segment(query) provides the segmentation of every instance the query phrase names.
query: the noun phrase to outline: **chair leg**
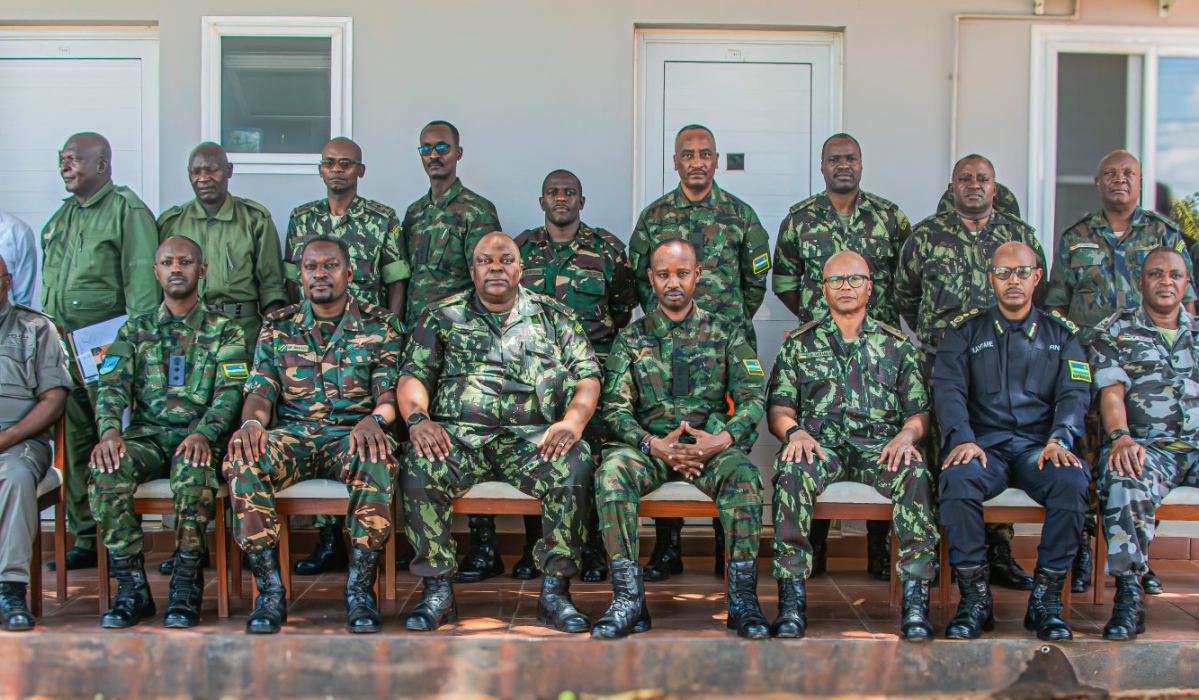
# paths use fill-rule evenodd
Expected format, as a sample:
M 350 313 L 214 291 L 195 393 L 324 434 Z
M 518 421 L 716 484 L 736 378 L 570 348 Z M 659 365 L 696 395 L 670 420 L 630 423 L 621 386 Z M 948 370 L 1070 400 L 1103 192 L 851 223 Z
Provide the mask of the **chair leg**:
M 1096 551 L 1093 561 L 1093 604 L 1098 605 L 1103 605 L 1105 597 L 1107 545 L 1102 525 L 1102 518 L 1097 523 L 1095 540 Z
M 1062 593 L 1063 613 L 1063 617 L 1068 623 L 1070 620 L 1071 613 L 1072 595 L 1071 589 L 1073 576 L 1073 568 L 1072 566 L 1067 569 L 1067 574 Z
M 951 602 L 952 573 L 949 565 L 948 556 L 949 548 L 944 527 L 941 527 L 939 552 L 940 570 L 939 592 L 942 622 L 948 622 L 949 616 L 949 609 Z
M 294 600 L 294 589 L 292 585 L 292 571 L 290 563 L 290 527 L 289 516 L 281 513 L 278 515 L 279 521 L 279 536 L 278 547 L 281 578 L 286 591 L 289 602 Z
M 42 568 L 41 537 L 41 524 L 39 519 L 34 535 L 32 554 L 30 566 L 30 583 L 29 588 L 31 613 L 36 618 L 41 618 L 43 611 Z
M 893 609 L 899 605 L 900 591 L 900 583 L 898 574 L 893 570 L 892 569 L 889 584 L 889 603 Z M 891 537 L 891 565 L 893 569 L 898 561 L 898 538 L 893 535 Z
M 55 507 L 54 524 L 54 546 L 56 566 L 56 596 L 60 605 L 66 602 L 68 594 L 67 569 L 65 565 L 66 541 L 65 500 L 61 500 Z
M 216 567 L 218 618 L 229 618 L 229 603 L 228 536 L 226 531 L 225 510 L 224 499 L 218 498 L 215 511 L 215 528 L 214 545 Z
M 398 575 L 396 571 L 397 543 L 398 534 L 393 528 L 393 533 L 385 545 L 383 566 L 384 570 L 378 580 L 387 584 L 383 586 L 385 600 L 392 601 L 396 599 L 396 586 Z
M 98 604 L 100 616 L 108 612 L 111 603 L 111 596 L 108 563 L 108 552 L 103 542 L 103 538 L 97 526 L 96 546 L 97 550 L 98 585 Z M 65 568 L 65 562 L 61 562 L 56 568 Z

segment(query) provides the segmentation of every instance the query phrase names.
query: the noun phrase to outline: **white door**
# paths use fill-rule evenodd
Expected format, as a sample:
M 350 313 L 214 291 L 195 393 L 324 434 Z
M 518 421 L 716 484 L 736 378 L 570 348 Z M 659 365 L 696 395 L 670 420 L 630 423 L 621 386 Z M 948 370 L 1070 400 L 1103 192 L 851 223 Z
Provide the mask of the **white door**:
M 91 130 L 107 137 L 113 148 L 113 175 L 115 183 L 131 187 L 155 213 L 159 210 L 157 43 L 140 32 L 138 38 L 83 38 L 74 34 L 60 38 L 36 36 L 24 32 L 13 37 L 0 32 L 0 207 L 27 222 L 37 235 L 66 195 L 57 167 L 57 152 L 71 134 Z

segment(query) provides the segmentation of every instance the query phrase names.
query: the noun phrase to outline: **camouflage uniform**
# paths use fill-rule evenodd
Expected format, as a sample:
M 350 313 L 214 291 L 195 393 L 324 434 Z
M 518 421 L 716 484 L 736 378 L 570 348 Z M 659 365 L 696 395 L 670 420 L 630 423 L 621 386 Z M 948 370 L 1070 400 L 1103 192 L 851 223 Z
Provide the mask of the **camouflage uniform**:
M 775 268 L 772 284 L 774 293 L 799 292 L 799 320 L 801 324 L 828 313 L 828 307 L 822 293 L 823 267 L 831 255 L 844 250 L 851 250 L 862 255 L 869 265 L 874 286 L 868 309 L 873 318 L 898 327 L 899 319 L 894 306 L 893 284 L 901 248 L 911 233 L 910 223 L 906 215 L 893 203 L 867 192 L 860 193 L 848 225 L 843 226 L 826 192 L 821 192 L 793 206 L 781 224 L 775 252 Z
M 169 478 L 175 502 L 176 547 L 201 552 L 205 547 L 205 530 L 214 513 L 217 478 L 215 464 L 241 407 L 241 390 L 250 366 L 242 329 L 223 313 L 208 310 L 202 299 L 184 318 L 173 317 L 164 302 L 156 312 L 127 320 L 106 352 L 100 368 L 96 420 L 99 435 L 110 429 L 121 432 L 123 411 L 130 410 L 129 424 L 122 434 L 127 450 L 115 472 L 92 471 L 88 497 L 106 546 L 115 557 L 128 557 L 142 552 L 142 530 L 135 514 L 133 497 L 138 485 L 160 478 Z M 205 437 L 213 454 L 213 463 L 192 465 L 174 451 L 193 432 Z M 181 368 L 171 369 L 174 357 L 182 358 Z
M 485 234 L 502 230 L 494 204 L 465 187 L 459 178 L 437 202 L 433 200 L 431 190 L 408 207 L 403 220 L 402 232 L 413 277 L 409 285 L 406 323 L 409 328 L 415 327 L 418 317 L 438 301 L 473 288 L 470 276 L 471 258 L 475 246 Z
M 266 316 L 245 393 L 259 396 L 274 404 L 277 423 L 267 433 L 267 451 L 257 462 L 245 464 L 226 459 L 221 468 L 230 487 L 236 541 L 244 551 L 261 551 L 276 547 L 279 533 L 274 493 L 303 480 L 326 478 L 346 483 L 349 499 L 348 517 L 352 544 L 372 550 L 381 549 L 392 532 L 391 501 L 397 468 L 393 455 L 396 445 L 390 434 L 385 434 L 390 450 L 384 462 L 365 461 L 349 449 L 349 436 L 354 426 L 372 413 L 381 395 L 394 390 L 397 363 L 403 345 L 398 319 L 385 309 L 350 297 L 339 322 L 316 319 L 309 301 L 290 306 Z
M 1156 509 L 1170 489 L 1181 486 L 1199 487 L 1199 365 L 1195 364 L 1199 345 L 1199 320 L 1181 308 L 1178 333 L 1172 346 L 1166 342 L 1140 304 L 1119 311 L 1095 327 L 1090 353 L 1096 390 L 1119 383 L 1124 385 L 1127 421 L 1132 439 L 1147 450 L 1141 477 L 1119 475 L 1107 466 L 1112 444 L 1105 444 L 1100 453 L 1101 472 L 1099 490 L 1105 535 L 1108 543 L 1107 574 L 1143 576 L 1148 570 L 1148 551 L 1154 536 Z
M 704 269 L 695 289 L 694 300 L 706 310 L 740 325 L 752 347 L 757 345 L 752 319 L 764 300 L 767 274 L 771 266 L 768 235 L 751 206 L 714 184 L 708 196 L 694 203 L 686 197 L 681 186 L 657 199 L 642 211 L 631 237 L 629 258 L 641 307 L 648 313 L 658 306 L 648 274 L 650 250 L 661 241 L 672 238 L 688 239 L 700 252 L 700 263 Z
M 753 560 L 757 556 L 761 526 L 762 490 L 760 475 L 747 454 L 757 437 L 756 428 L 764 412 L 763 371 L 755 353 L 737 323 L 713 315 L 696 304 L 686 319 L 675 322 L 658 308 L 622 330 L 607 361 L 601 407 L 612 440 L 605 445 L 602 463 L 595 480 L 596 495 L 606 549 L 612 561 L 639 559 L 638 514 L 640 499 L 667 481 L 682 480 L 682 476 L 658 459 L 643 454 L 638 447 L 646 434 L 663 437 L 684 422 L 714 435 L 727 430 L 735 443 L 709 460 L 693 484 L 714 500 L 727 536 L 731 561 Z
M 502 480 L 541 501 L 544 537 L 533 549 L 538 568 L 544 573 L 569 577 L 579 569 L 590 497 L 589 481 L 593 470 L 586 441 L 580 441 L 554 463 L 542 460 L 535 445 L 550 425 L 563 419 L 578 380 L 600 376 L 600 369 L 580 324 L 569 310 L 555 300 L 521 288 L 511 311 L 488 313 L 472 291 L 459 293 L 434 305 L 416 325 L 400 373 L 421 380 L 431 397 L 429 416 L 449 433 L 452 445 L 445 461 L 433 461 L 417 455 L 411 444 L 406 445 L 401 473 L 407 532 L 417 554 L 409 568 L 416 576 L 431 577 L 452 574 L 456 569 L 456 546 L 450 532 L 452 502 L 477 482 Z
M 901 331 L 866 317 L 859 338 L 850 344 L 843 340 L 831 316 L 801 326 L 786 338 L 773 368 L 768 394 L 768 404 L 795 409 L 797 422 L 822 448 L 827 459 L 798 463 L 776 459 L 774 525 L 774 577 L 807 579 L 812 569 L 812 549 L 807 538 L 817 497 L 834 481 L 850 480 L 869 485 L 893 501 L 893 530 L 899 542 L 899 556 L 894 568 L 901 580 L 932 581 L 938 536 L 933 513 L 932 480 L 926 463 L 916 461 L 893 472 L 876 463 L 884 447 L 911 417 L 929 413 L 930 404 L 915 350 Z
M 993 208 L 1001 214 L 1010 219 L 1020 219 L 1021 213 L 1019 203 L 1013 192 L 1004 185 L 996 183 L 997 190 L 993 202 Z M 954 195 L 952 189 L 947 188 L 937 205 L 936 213 L 953 212 L 955 208 Z

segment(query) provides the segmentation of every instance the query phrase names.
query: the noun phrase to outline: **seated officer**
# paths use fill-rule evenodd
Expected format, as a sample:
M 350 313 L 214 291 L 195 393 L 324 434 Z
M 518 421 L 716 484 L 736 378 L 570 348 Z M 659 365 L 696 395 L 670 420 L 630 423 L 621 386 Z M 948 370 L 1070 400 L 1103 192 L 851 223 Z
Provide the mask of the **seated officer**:
M 757 468 L 748 457 L 763 410 L 763 371 L 754 351 L 737 323 L 708 313 L 692 301 L 701 270 L 695 248 L 686 240 L 669 239 L 657 244 L 649 253 L 647 273 L 657 301 L 653 310 L 621 331 L 606 363 L 603 414 L 610 436 L 596 480 L 596 495 L 615 597 L 611 605 L 592 630 L 592 638 L 619 638 L 651 629 L 638 546 L 639 499 L 668 481 L 687 479 L 715 501 L 728 538 L 730 560 L 727 565 L 728 607 L 727 626 L 744 638 L 767 638 L 768 628 L 757 598 L 757 556 L 761 523 L 761 481 Z
M 206 526 L 215 514 L 216 464 L 241 404 L 241 390 L 249 370 L 243 330 L 229 317 L 200 303 L 198 287 L 207 270 L 199 245 L 187 237 L 169 237 L 157 248 L 154 271 L 165 296 L 157 312 L 133 317 L 122 326 L 99 368 L 96 420 L 100 441 L 92 452 L 89 500 L 119 585 L 111 609 L 101 619 L 102 628 L 128 628 L 157 612 L 145 577 L 142 530 L 134 511 L 134 494 L 139 484 L 168 477 L 175 500 L 176 558 L 164 627 L 189 628 L 198 625 L 204 583 L 201 560 L 206 550 Z M 122 431 L 122 416 L 130 411 L 129 426 Z
M 1132 640 L 1145 631 L 1145 607 L 1140 577 L 1148 571 L 1148 551 L 1154 537 L 1156 507 L 1171 489 L 1181 486 L 1199 487 L 1199 368 L 1196 364 L 1199 322 L 1181 306 L 1190 284 L 1186 259 L 1171 247 L 1154 249 L 1143 261 L 1139 283 L 1143 303 L 1120 310 L 1095 327 L 1090 355 L 1107 444 L 1099 452 L 1100 477 L 1098 489 L 1108 550 L 1107 572 L 1116 578 L 1115 605 L 1102 635 L 1108 640 Z
M 1090 372 L 1072 324 L 1057 313 L 1044 313 L 1033 307 L 1033 292 L 1043 275 L 1032 249 L 1019 241 L 1000 245 L 990 260 L 989 280 L 998 304 L 982 311 L 975 309 L 954 319 L 938 349 L 932 382 L 936 415 L 942 429 L 944 462 L 940 476 L 940 513 L 949 543 L 949 557 L 962 595 L 958 610 L 945 632 L 949 639 L 973 639 L 994 628 L 982 504 L 1011 485 L 1022 490 L 1047 509 L 1024 627 L 1046 642 L 1074 638 L 1062 614 L 1061 590 L 1078 548 L 1088 501 L 1089 472 L 1072 448 L 1080 441 L 1090 400 Z
M 267 315 L 259 338 L 252 370 L 246 384 L 241 428 L 234 433 L 222 470 L 230 486 L 235 538 L 248 559 L 260 591 L 246 625 L 249 633 L 278 633 L 287 615 L 286 592 L 281 581 L 277 551 L 279 530 L 274 494 L 300 481 L 323 477 L 346 484 L 349 500 L 347 511 L 352 547 L 350 569 L 344 592 L 350 633 L 379 632 L 382 622 L 374 590 L 379 556 L 392 531 L 391 502 L 397 468 L 389 428 L 395 419 L 395 371 L 402 343 L 399 320 L 386 309 L 351 297 L 346 291 L 352 275 L 349 251 L 344 241 L 318 236 L 306 242 L 299 261 L 305 301 Z M 278 423 L 266 429 L 273 416 Z
M 475 287 L 435 303 L 417 322 L 402 366 L 397 391 L 400 412 L 409 426 L 410 444 L 406 446 L 401 473 L 407 532 L 416 552 L 409 571 L 425 578 L 422 599 L 405 620 L 408 630 L 430 631 L 456 618 L 457 611 L 450 578 L 456 569 L 455 544 L 450 531 L 454 500 L 479 481 L 502 480 L 541 501 L 543 537 L 532 551 L 543 577 L 537 620 L 564 632 L 586 632 L 591 622 L 575 608 L 569 594 L 570 578 L 579 571 L 590 503 L 590 481 L 593 469 L 583 431 L 595 408 L 600 388 L 600 369 L 581 325 L 567 308 L 549 297 L 519 287 L 522 271 L 518 247 L 506 234 L 493 231 L 475 245 L 470 273 Z
M 0 353 L 0 626 L 6 631 L 32 630 L 35 622 L 27 607 L 26 594 L 29 581 L 34 537 L 38 527 L 37 486 L 49 469 L 51 427 L 63 412 L 72 383 L 66 367 L 67 359 L 51 318 L 8 300 L 13 278 L 4 259 L 0 256 L 0 346 L 6 349 Z
M 808 538 L 816 498 L 834 481 L 850 480 L 869 485 L 893 501 L 893 529 L 900 546 L 895 571 L 903 583 L 901 636 L 907 641 L 931 641 L 933 630 L 929 620 L 929 587 L 934 575 L 937 535 L 933 519 L 931 477 L 916 446 L 928 431 L 928 398 L 914 348 L 901 331 L 866 316 L 866 305 L 873 289 L 866 260 L 855 252 L 843 251 L 830 257 L 823 268 L 823 288 L 831 314 L 802 325 L 786 337 L 774 366 L 768 391 L 769 429 L 784 445 L 775 465 L 775 499 L 774 574 L 779 583 L 779 615 L 770 629 L 773 637 L 800 638 L 806 634 L 806 581 L 812 570 L 812 548 Z

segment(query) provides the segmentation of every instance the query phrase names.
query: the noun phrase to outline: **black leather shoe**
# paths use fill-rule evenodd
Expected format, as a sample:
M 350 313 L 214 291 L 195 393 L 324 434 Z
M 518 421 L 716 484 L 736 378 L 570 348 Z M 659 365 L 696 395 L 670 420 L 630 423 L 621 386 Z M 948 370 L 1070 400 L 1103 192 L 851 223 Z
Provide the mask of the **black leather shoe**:
M 573 633 L 585 633 L 591 628 L 590 620 L 575 607 L 569 593 L 570 579 L 545 573 L 538 602 L 537 615 L 538 622 L 562 632 Z
M 811 521 L 809 533 L 809 543 L 812 548 L 812 563 L 809 578 L 824 574 L 827 570 L 827 540 L 831 521 L 824 519 Z
M 1164 587 L 1159 577 L 1150 568 L 1141 578 L 1143 592 L 1147 595 L 1160 595 L 1164 593 Z
M 156 607 L 147 582 L 142 552 L 124 557 L 111 556 L 112 572 L 116 577 L 118 585 L 111 609 L 101 617 L 101 628 L 118 629 L 129 628 L 156 614 Z
M 891 523 L 887 521 L 867 521 L 867 568 L 869 573 L 879 581 L 889 581 L 892 575 L 891 556 Z
M 763 615 L 757 595 L 757 584 L 758 566 L 755 559 L 745 561 L 730 561 L 727 565 L 727 604 L 728 612 L 726 626 L 730 629 L 734 629 L 740 637 L 752 639 L 768 639 L 770 635 L 769 623 Z
M 1116 590 L 1111 618 L 1104 628 L 1102 637 L 1106 640 L 1119 641 L 1133 641 L 1146 630 L 1146 607 L 1139 577 L 1135 575 L 1116 576 Z
M 34 629 L 35 623 L 26 603 L 27 584 L 18 582 L 0 582 L 0 622 L 5 631 L 28 631 Z
M 542 540 L 543 536 L 541 516 L 524 515 L 525 539 L 521 557 L 514 566 L 511 574 L 512 578 L 520 580 L 533 580 L 540 575 L 533 553 L 534 548 L 538 542 Z
M 65 555 L 66 567 L 68 571 L 81 569 L 96 568 L 98 564 L 97 551 L 85 549 L 74 545 Z M 56 571 L 57 566 L 57 562 L 52 560 L 46 564 L 46 568 L 51 571 Z
M 613 601 L 605 613 L 591 628 L 591 639 L 617 639 L 626 637 L 632 634 L 651 630 L 652 624 L 645 598 L 643 572 L 637 561 L 621 560 L 610 562 L 609 566 L 614 594 Z
M 589 583 L 602 582 L 608 578 L 608 564 L 607 553 L 601 543 L 594 543 L 589 542 L 584 546 L 581 569 L 581 580 Z
M 378 608 L 378 602 L 374 587 L 377 577 L 380 551 L 367 549 L 356 545 L 352 550 L 350 566 L 344 592 L 347 614 L 347 630 L 352 633 L 376 633 L 382 630 L 382 617 Z
M 931 641 L 935 632 L 929 618 L 929 582 L 920 580 L 908 580 L 903 582 L 902 616 L 901 623 L 901 637 L 904 641 L 921 642 Z
M 1084 530 L 1081 535 L 1079 549 L 1072 566 L 1071 592 L 1076 593 L 1083 593 L 1090 589 L 1093 569 L 1091 546 L 1091 539 L 1089 533 Z
M 1020 566 L 1012 556 L 1010 543 L 1002 543 L 989 546 L 987 550 L 988 565 L 990 569 L 989 583 L 1016 590 L 1033 590 L 1033 579 Z
M 293 567 L 293 573 L 300 575 L 315 575 L 337 570 L 345 570 L 348 565 L 348 552 L 342 534 L 342 527 L 338 525 L 328 525 L 321 528 L 317 545 L 311 554 L 306 558 L 297 562 Z
M 1072 631 L 1063 616 L 1063 603 L 1061 595 L 1067 573 L 1065 569 L 1059 570 L 1039 567 L 1035 569 L 1034 588 L 1029 598 L 1024 624 L 1026 630 L 1035 631 L 1040 641 L 1064 641 L 1073 639 Z
M 274 634 L 279 632 L 283 623 L 287 622 L 287 598 L 286 590 L 282 582 L 277 549 L 271 548 L 258 552 L 246 553 L 259 592 L 253 609 L 247 619 L 246 626 L 247 633 L 256 634 Z
M 457 621 L 457 608 L 450 578 L 443 576 L 423 578 L 424 586 L 421 600 L 405 620 L 405 628 L 411 631 L 436 631 L 441 625 Z
M 172 575 L 175 565 L 175 561 L 178 554 L 178 549 L 172 555 L 160 563 L 159 568 L 160 574 L 167 576 Z M 209 553 L 206 550 L 201 556 L 200 563 L 202 568 L 209 568 L 211 565 Z M 243 559 L 243 564 L 245 563 Z
M 469 519 L 470 538 L 467 552 L 450 581 L 457 583 L 476 583 L 503 574 L 504 566 L 498 551 L 494 516 L 481 515 L 471 515 Z
M 770 629 L 771 636 L 778 638 L 803 638 L 806 633 L 806 589 L 804 580 L 794 578 L 778 579 L 779 599 L 779 613 Z
M 643 577 L 645 581 L 661 581 L 668 580 L 673 575 L 679 575 L 683 573 L 683 565 L 681 553 L 681 532 L 684 522 L 684 518 L 656 518 L 655 523 L 655 545 L 643 570 Z
M 714 576 L 722 579 L 725 575 L 726 571 L 726 534 L 723 524 L 719 518 L 713 518 L 712 520 L 714 535 Z
M 947 639 L 970 640 L 979 638 L 982 633 L 992 631 L 994 627 L 993 606 L 993 599 L 988 581 L 989 577 L 986 564 L 978 565 L 953 567 L 961 597 L 955 616 L 947 626 L 945 635 Z
M 203 566 L 204 555 L 197 551 L 185 550 L 178 550 L 174 557 L 175 561 L 169 586 L 169 597 L 163 623 L 166 628 L 193 628 L 201 622 L 201 609 L 204 585 Z

